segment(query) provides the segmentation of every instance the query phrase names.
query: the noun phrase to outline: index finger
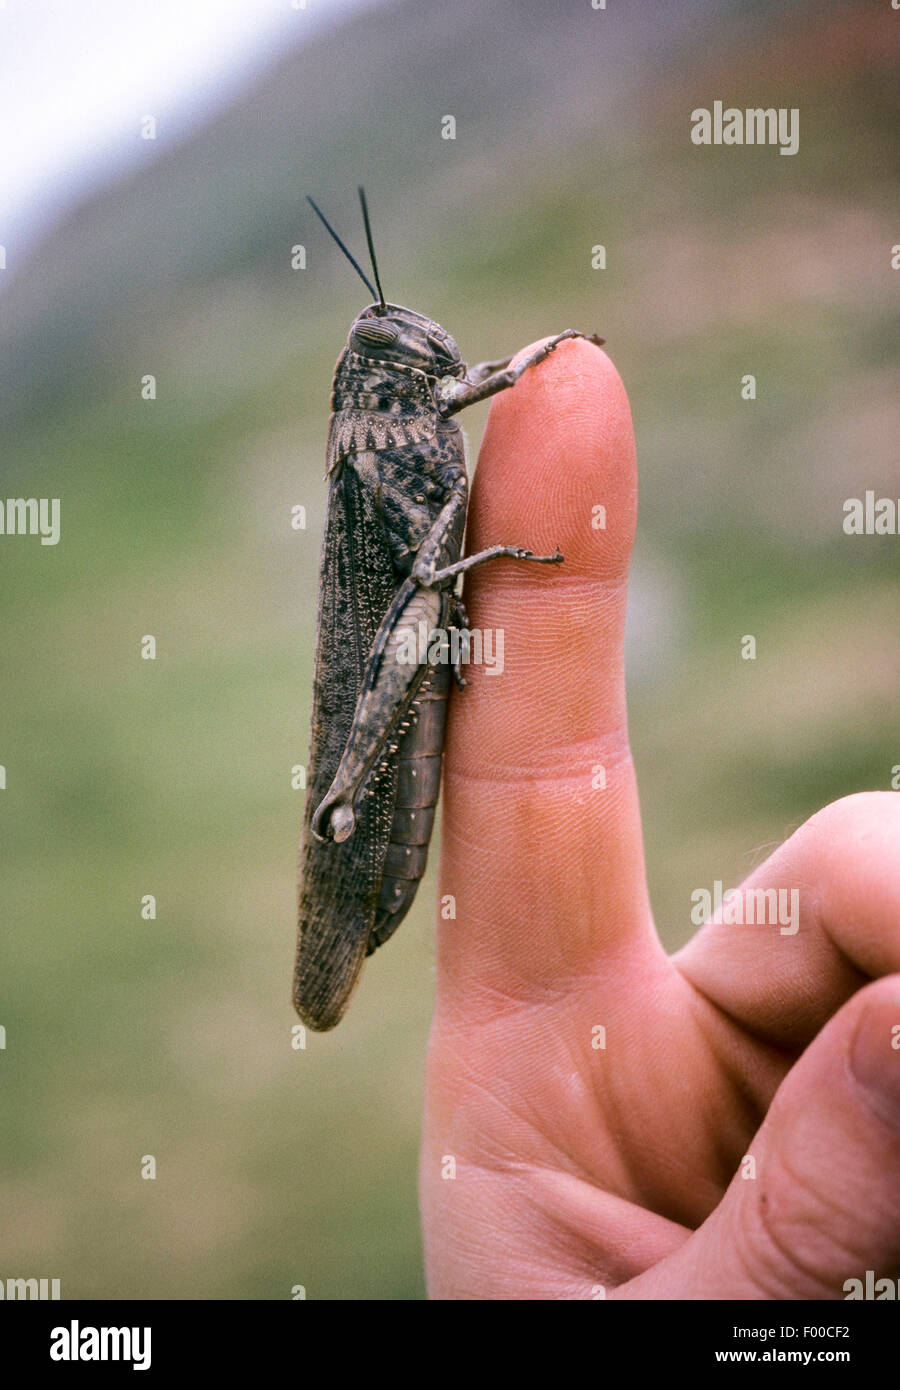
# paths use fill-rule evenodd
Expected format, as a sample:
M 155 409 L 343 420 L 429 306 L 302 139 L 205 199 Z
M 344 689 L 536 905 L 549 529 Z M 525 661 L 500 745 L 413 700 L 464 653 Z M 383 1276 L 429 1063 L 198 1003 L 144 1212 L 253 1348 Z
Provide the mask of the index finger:
M 636 521 L 637 488 L 634 437 L 628 400 L 617 371 L 604 352 L 583 340 L 570 340 L 493 401 L 473 487 L 467 544 L 468 554 L 496 544 L 522 545 L 541 555 L 560 547 L 566 560 L 555 569 L 503 559 L 471 571 L 464 594 L 472 628 L 492 637 L 497 668 L 473 665 L 465 671 L 470 687 L 453 695 L 445 758 L 438 1008 L 473 1011 L 500 995 L 530 1002 L 592 976 L 612 952 L 655 942 L 646 888 L 639 806 L 627 732 L 623 647 L 627 575 Z

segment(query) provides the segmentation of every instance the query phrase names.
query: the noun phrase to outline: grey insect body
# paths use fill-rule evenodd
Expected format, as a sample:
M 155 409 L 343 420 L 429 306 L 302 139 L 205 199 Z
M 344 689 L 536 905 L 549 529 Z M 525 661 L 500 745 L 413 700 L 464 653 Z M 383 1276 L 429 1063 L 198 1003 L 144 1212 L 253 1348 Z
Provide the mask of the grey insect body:
M 497 546 L 461 560 L 468 496 L 464 440 L 454 416 L 462 407 L 506 389 L 565 338 L 586 336 L 571 330 L 559 334 L 510 369 L 508 359 L 467 368 L 453 339 L 433 319 L 383 300 L 364 200 L 361 195 L 378 296 L 355 320 L 335 369 L 327 450 L 328 502 L 321 564 L 311 738 L 301 856 L 299 927 L 293 996 L 298 1015 L 314 1030 L 330 1029 L 342 1018 L 366 957 L 391 936 L 412 904 L 426 861 L 440 785 L 447 701 L 452 673 L 463 686 L 461 674 L 444 660 L 410 662 L 402 650 L 412 632 L 466 628 L 466 613 L 454 587 L 461 572 L 498 557 L 556 565 L 562 555 L 536 556 L 522 547 Z M 317 208 L 317 213 L 370 288 L 364 273 Z

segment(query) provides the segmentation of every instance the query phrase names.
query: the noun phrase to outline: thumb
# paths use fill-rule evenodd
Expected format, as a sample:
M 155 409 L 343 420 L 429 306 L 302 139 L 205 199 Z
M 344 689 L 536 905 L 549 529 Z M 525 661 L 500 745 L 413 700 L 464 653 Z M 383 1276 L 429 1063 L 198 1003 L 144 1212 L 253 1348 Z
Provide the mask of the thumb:
M 786 1077 L 739 1171 L 718 1207 L 696 1233 L 672 1256 L 617 1290 L 616 1297 L 650 1299 L 843 1299 L 865 1285 L 867 1270 L 877 1279 L 898 1274 L 900 1260 L 900 1083 L 900 975 L 891 975 L 863 989 L 833 1018 Z

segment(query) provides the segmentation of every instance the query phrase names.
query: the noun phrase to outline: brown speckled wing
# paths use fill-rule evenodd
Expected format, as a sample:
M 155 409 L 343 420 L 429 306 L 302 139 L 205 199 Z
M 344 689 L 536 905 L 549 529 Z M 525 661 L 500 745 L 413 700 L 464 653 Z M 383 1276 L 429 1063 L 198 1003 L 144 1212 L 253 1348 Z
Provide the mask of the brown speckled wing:
M 376 912 L 383 865 L 389 842 L 396 792 L 396 769 L 383 775 L 372 795 L 361 800 L 355 833 L 343 843 L 317 841 L 310 832 L 310 818 L 329 788 L 346 745 L 369 653 L 381 622 L 395 595 L 397 582 L 376 496 L 348 459 L 331 471 L 319 586 L 319 618 L 304 826 L 300 852 L 299 929 L 294 981 L 294 1003 L 301 1018 L 317 1031 L 333 1027 L 344 1013 L 363 962 Z

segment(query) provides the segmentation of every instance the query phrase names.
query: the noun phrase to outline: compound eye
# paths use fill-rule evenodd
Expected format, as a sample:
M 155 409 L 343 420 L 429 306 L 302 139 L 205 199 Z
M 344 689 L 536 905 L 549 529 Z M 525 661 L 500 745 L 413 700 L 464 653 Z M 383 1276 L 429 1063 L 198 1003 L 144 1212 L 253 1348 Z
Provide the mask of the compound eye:
M 397 331 L 388 325 L 371 320 L 367 320 L 355 326 L 354 333 L 355 339 L 365 346 L 378 347 L 386 347 L 396 343 L 398 336 Z

